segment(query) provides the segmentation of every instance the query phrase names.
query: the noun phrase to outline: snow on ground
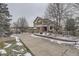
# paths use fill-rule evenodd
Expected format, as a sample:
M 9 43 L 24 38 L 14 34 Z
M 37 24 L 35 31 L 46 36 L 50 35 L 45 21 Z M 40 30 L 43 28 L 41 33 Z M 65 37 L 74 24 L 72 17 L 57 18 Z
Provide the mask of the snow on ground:
M 14 50 L 16 49 L 12 49 L 12 51 L 16 52 L 20 52 L 16 50 Z
M 78 41 L 76 45 L 74 45 L 78 50 L 79 48 L 79 43 Z
M 59 44 L 65 43 L 62 41 L 55 41 Z
M 24 45 L 20 42 L 16 42 L 16 45 L 21 46 L 22 46 Z
M 19 42 L 20 42 L 19 37 L 18 38 L 15 34 L 10 36 L 11 37 L 15 37 L 16 41 Z
M 54 42 L 60 44 L 64 44 L 62 43 L 74 45 L 76 43 L 74 42 L 69 42 L 63 41 L 52 39 L 47 38 L 43 37 L 41 37 L 41 38 L 51 41 L 49 42 Z M 76 38 L 77 37 L 73 37 L 69 36 L 68 37 L 60 35 L 55 36 L 54 34 L 50 35 L 49 34 L 49 33 L 47 34 L 51 37 L 52 37 L 64 39 L 68 40 L 72 40 Z M 41 36 L 37 36 L 33 34 L 32 34 L 33 37 L 39 37 Z M 43 34 L 41 34 L 37 33 L 35 34 L 41 35 Z M 46 36 L 48 35 L 45 35 L 46 33 L 44 35 Z
M 62 43 L 74 45 L 76 43 L 74 42 L 69 42 L 61 41 L 57 41 L 58 44 L 62 44 Z
M 4 45 L 6 45 L 2 48 L 0 48 L 0 55 L 7 56 L 7 55 L 10 56 L 32 56 L 31 52 L 30 54 L 28 50 L 27 52 L 27 50 L 23 45 L 20 40 L 19 37 L 16 36 L 16 33 L 15 35 L 11 35 L 11 37 L 13 37 L 17 40 L 15 41 L 9 42 L 5 42 Z
M 52 34 L 50 35 L 50 33 L 44 33 L 42 34 L 38 33 L 34 33 L 40 35 L 49 36 L 51 37 L 64 39 L 69 40 L 78 40 L 79 42 L 79 38 L 78 37 L 65 35 L 64 36 L 59 34 Z
M 54 42 L 54 40 L 52 39 L 49 41 Z
M 79 49 L 79 45 L 75 45 L 75 48 Z
M 16 42 L 20 42 L 20 38 L 16 36 Z
M 74 42 L 69 42 L 61 41 L 52 39 L 48 39 L 51 41 L 49 42 L 54 42 L 60 44 L 65 44 L 63 43 L 68 44 L 74 45 L 76 43 Z
M 3 48 L 7 48 L 11 46 L 13 44 L 8 44 L 8 45 Z
M 56 38 L 59 38 L 67 40 L 72 40 L 77 39 L 75 37 L 71 37 L 61 36 L 56 36 Z
M 58 38 L 62 39 L 71 40 L 79 40 L 79 37 L 72 36 L 66 35 L 62 36 L 64 35 L 58 35 L 60 34 L 56 35 L 58 34 L 52 34 L 48 36 Z
M 24 46 L 23 45 L 20 41 L 20 38 L 15 35 L 13 35 L 10 37 L 15 37 L 16 39 L 16 45 L 20 46 Z M 14 49 L 12 49 L 12 51 L 17 52 L 24 52 L 25 51 L 22 47 L 22 49 L 18 51 Z M 26 56 L 32 56 L 31 53 L 27 52 L 23 55 Z M 22 54 L 17 54 L 17 56 L 20 56 Z M 33 36 L 33 35 L 32 34 L 32 36 Z
M 44 33 L 41 35 L 49 35 L 49 33 Z
M 79 38 L 78 37 L 70 36 L 64 36 L 60 35 L 54 36 L 54 34 L 50 35 L 52 37 L 58 38 L 66 40 L 74 40 L 79 41 Z M 65 43 L 66 44 L 70 44 L 74 45 L 75 43 L 76 42 L 71 42 L 61 41 L 57 40 L 57 43 L 60 44 Z M 78 42 L 77 43 L 78 45 Z
M 7 53 L 4 49 L 0 49 L 0 53 L 2 54 L 6 54 Z
M 28 52 L 23 55 L 25 56 L 32 56 L 31 53 Z
M 25 50 L 23 49 L 19 50 L 22 52 Z
M 12 50 L 12 51 L 17 52 L 23 52 L 24 50 L 25 49 L 18 50 L 20 51 L 13 49 Z
M 16 42 L 20 42 L 20 41 L 19 37 L 15 36 L 16 40 Z
M 79 49 L 79 45 L 75 45 L 75 48 Z
M 36 34 L 43 35 L 49 35 L 51 33 L 47 33 L 45 32 L 41 34 L 40 33 L 36 33 Z
M 16 39 L 16 45 L 20 46 L 24 45 L 20 42 L 20 38 L 15 35 L 11 35 L 11 37 L 15 37 Z
M 40 37 L 33 34 L 31 34 L 32 37 L 37 37 L 35 38 L 39 37 L 38 38 Z

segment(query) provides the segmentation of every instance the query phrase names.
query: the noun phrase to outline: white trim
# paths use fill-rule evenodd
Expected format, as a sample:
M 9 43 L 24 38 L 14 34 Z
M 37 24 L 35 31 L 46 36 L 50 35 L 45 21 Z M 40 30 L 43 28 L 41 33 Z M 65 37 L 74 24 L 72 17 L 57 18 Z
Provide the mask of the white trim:
M 47 27 L 47 25 L 37 25 L 34 27 Z

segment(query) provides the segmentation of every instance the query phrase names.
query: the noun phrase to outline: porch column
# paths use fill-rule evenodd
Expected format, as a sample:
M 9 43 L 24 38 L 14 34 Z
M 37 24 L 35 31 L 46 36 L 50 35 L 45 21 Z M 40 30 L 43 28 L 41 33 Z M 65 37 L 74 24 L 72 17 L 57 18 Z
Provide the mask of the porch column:
M 40 33 L 43 33 L 43 27 L 40 27 Z

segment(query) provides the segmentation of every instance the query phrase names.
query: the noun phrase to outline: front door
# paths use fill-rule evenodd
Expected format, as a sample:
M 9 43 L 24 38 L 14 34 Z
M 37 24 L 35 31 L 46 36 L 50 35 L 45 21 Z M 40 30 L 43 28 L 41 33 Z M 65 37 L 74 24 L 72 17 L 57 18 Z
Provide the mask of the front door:
M 47 27 L 44 27 L 44 31 L 46 32 L 47 31 Z

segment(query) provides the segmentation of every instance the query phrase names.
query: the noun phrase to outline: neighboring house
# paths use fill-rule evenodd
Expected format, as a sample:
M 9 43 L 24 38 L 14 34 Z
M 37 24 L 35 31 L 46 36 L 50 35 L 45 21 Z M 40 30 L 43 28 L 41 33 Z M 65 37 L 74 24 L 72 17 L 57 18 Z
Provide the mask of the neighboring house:
M 26 32 L 33 33 L 34 31 L 34 27 L 28 27 L 26 30 Z
M 35 31 L 33 32 L 40 32 L 38 33 L 49 32 L 53 32 L 54 30 L 53 26 L 54 28 L 54 21 L 52 21 L 48 19 L 44 19 L 40 17 L 38 17 L 34 20 L 33 24 L 34 22 L 34 27 Z
M 14 27 L 10 27 L 10 31 L 13 33 L 21 33 L 20 28 Z M 34 29 L 33 31 L 33 27 L 27 27 L 26 29 L 25 27 L 25 32 L 33 33 Z
M 20 31 L 20 29 L 15 27 L 10 27 L 10 32 L 15 33 L 19 33 Z
M 76 21 L 75 26 L 77 27 L 77 31 L 79 31 L 79 17 L 77 17 L 75 23 Z

